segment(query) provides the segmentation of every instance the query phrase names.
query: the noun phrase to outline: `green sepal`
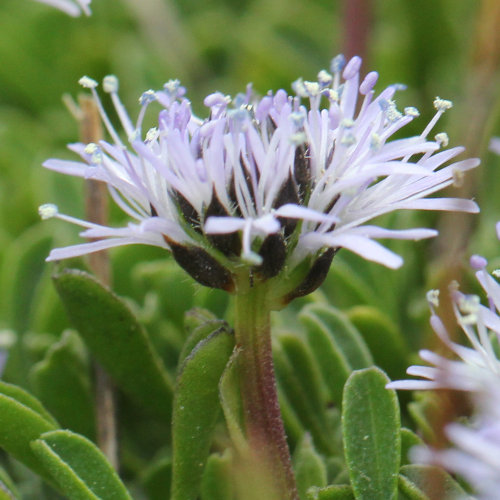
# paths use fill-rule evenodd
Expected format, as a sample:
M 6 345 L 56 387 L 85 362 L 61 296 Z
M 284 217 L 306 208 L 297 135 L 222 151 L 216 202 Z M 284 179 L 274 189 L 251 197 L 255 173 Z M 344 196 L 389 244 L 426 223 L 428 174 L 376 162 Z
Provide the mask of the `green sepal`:
M 1 383 L 2 392 L 10 392 L 11 396 L 4 393 L 0 394 L 0 447 L 15 458 L 41 476 L 50 481 L 46 471 L 31 449 L 30 442 L 38 438 L 43 433 L 57 429 L 57 425 L 53 419 L 48 417 L 46 412 L 38 401 L 24 391 L 9 384 Z
M 424 465 L 403 465 L 400 470 L 399 488 L 409 499 L 414 500 L 473 500 L 455 480 L 445 471 L 439 467 Z
M 295 450 L 293 457 L 293 462 L 297 487 L 298 493 L 301 500 L 307 500 L 306 494 L 310 487 L 316 487 L 321 488 L 327 485 L 327 473 L 326 466 L 322 458 L 315 449 L 310 436 L 307 432 Z
M 306 500 L 355 500 L 354 494 L 351 486 L 347 485 L 330 485 L 323 488 L 310 488 L 307 493 Z
M 83 351 L 84 347 L 78 335 L 71 331 L 65 331 L 61 339 L 48 350 L 45 359 L 33 366 L 30 375 L 31 382 L 37 395 L 57 418 L 63 428 L 68 428 L 85 435 L 92 440 L 95 436 L 95 416 L 93 400 L 90 384 L 89 367 Z
M 407 367 L 408 350 L 403 341 L 403 338 L 394 322 L 382 311 L 378 308 L 371 306 L 361 305 L 353 308 L 348 311 L 348 318 L 360 333 L 368 346 L 377 366 L 381 367 L 389 376 L 392 380 L 400 378 L 404 375 Z
M 93 354 L 123 391 L 153 414 L 170 421 L 173 392 L 173 384 L 169 375 L 162 364 L 147 335 L 126 304 L 89 274 L 76 270 L 67 270 L 54 276 L 55 286 L 63 302 L 71 321 Z
M 129 494 L 117 474 L 101 451 L 88 439 L 80 435 L 67 430 L 58 430 L 43 434 L 31 443 L 33 452 L 44 466 L 50 473 L 56 483 L 64 494 L 71 500 L 99 500 L 105 498 L 116 500 L 132 500 Z
M 232 462 L 233 458 L 230 449 L 226 449 L 222 455 L 218 454 L 213 454 L 209 456 L 203 474 L 201 486 L 201 500 L 233 500 L 234 496 L 233 473 Z
M 209 452 L 212 436 L 220 409 L 220 405 L 217 397 L 219 389 L 219 382 L 234 347 L 234 336 L 225 329 L 219 329 L 203 340 L 198 343 L 185 360 L 178 376 L 174 402 L 173 421 L 173 462 L 172 493 L 171 500 L 195 500 L 198 496 L 203 471 Z
M 379 368 L 373 367 L 353 372 L 346 384 L 344 390 L 342 421 L 345 453 L 351 484 L 357 500 L 396 499 L 401 450 L 400 421 L 399 407 L 395 391 L 386 389 L 385 386 L 390 380 Z

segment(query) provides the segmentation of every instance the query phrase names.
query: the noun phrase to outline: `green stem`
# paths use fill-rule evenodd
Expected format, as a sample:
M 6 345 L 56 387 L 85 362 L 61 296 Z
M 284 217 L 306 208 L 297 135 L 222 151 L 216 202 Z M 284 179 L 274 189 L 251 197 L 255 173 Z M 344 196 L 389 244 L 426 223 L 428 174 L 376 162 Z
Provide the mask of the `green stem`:
M 270 307 L 267 286 L 260 284 L 236 295 L 235 322 L 235 332 L 237 344 L 240 351 L 239 364 L 241 379 L 241 388 L 247 435 L 252 456 L 259 465 L 259 470 L 263 471 L 271 479 L 273 492 L 279 500 L 298 500 L 298 496 L 288 447 L 279 405 L 272 356 L 270 320 Z

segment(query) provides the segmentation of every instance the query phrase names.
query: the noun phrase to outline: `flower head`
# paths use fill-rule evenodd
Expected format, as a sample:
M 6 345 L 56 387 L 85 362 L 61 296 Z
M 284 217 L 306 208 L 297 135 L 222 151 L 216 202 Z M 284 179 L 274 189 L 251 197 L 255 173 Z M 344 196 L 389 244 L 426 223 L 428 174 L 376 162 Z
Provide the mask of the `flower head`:
M 146 243 L 170 249 L 178 262 L 201 283 L 231 290 L 242 275 L 256 279 L 269 279 L 279 274 L 288 276 L 291 288 L 289 299 L 310 292 L 322 282 L 336 249 L 344 248 L 394 269 L 402 264 L 400 257 L 373 240 L 380 238 L 418 239 L 434 236 L 436 231 L 428 229 L 390 230 L 365 223 L 377 216 L 400 209 L 454 210 L 476 212 L 477 205 L 469 200 L 427 197 L 452 183 L 456 174 L 477 166 L 477 159 L 463 160 L 444 166 L 464 150 L 460 147 L 439 151 L 444 139 L 428 140 L 427 136 L 443 112 L 451 106 L 451 102 L 436 98 L 436 114 L 420 136 L 390 141 L 391 136 L 419 115 L 414 107 L 399 112 L 393 99 L 398 86 L 390 86 L 376 96 L 373 90 L 378 74 L 371 72 L 360 82 L 360 59 L 356 56 L 346 64 L 341 55 L 332 61 L 332 73 L 321 71 L 316 82 L 297 80 L 293 85 L 295 96 L 280 90 L 256 99 L 250 88 L 233 98 L 220 93 L 211 94 L 204 101 L 210 117 L 201 119 L 193 115 L 183 87 L 175 80 L 167 83 L 162 90 L 145 92 L 140 100 L 141 108 L 137 122 L 133 124 L 118 98 L 118 82 L 115 77 L 106 77 L 103 90 L 110 93 L 128 141 L 128 146 L 112 126 L 101 105 L 93 80 L 84 77 L 80 82 L 92 91 L 112 141 L 95 144 L 74 144 L 69 147 L 81 156 L 83 162 L 50 159 L 43 165 L 59 172 L 107 182 L 112 198 L 135 221 L 124 228 L 103 227 L 55 214 L 84 226 L 83 236 L 100 240 L 52 251 L 48 260 L 56 260 L 129 243 Z M 141 129 L 145 110 L 153 100 L 163 107 L 159 114 L 157 127 L 143 133 Z
M 88 16 L 92 15 L 89 6 L 92 0 L 35 0 L 41 3 L 47 4 L 60 10 L 71 16 L 75 17 L 80 16 L 82 12 Z
M 487 260 L 477 255 L 471 257 L 471 265 L 476 271 L 476 276 L 488 299 L 488 307 L 481 305 L 479 297 L 474 295 L 465 295 L 459 291 L 456 282 L 450 288 L 456 320 L 470 343 L 470 347 L 463 346 L 452 341 L 435 310 L 436 302 L 429 300 L 432 312 L 431 325 L 440 339 L 456 357 L 452 360 L 426 350 L 420 352 L 421 358 L 432 366 L 412 366 L 406 370 L 408 374 L 420 377 L 425 380 L 392 381 L 387 388 L 412 390 L 431 389 L 447 389 L 463 391 L 470 395 L 474 410 L 472 420 L 468 425 L 455 423 L 447 424 L 444 432 L 454 447 L 443 450 L 436 450 L 425 447 L 418 447 L 412 450 L 412 457 L 415 462 L 440 465 L 455 473 L 462 475 L 474 488 L 481 500 L 497 500 L 500 489 L 500 364 L 498 349 L 500 338 L 500 285 L 486 270 Z M 429 298 L 435 299 L 435 295 L 430 293 Z

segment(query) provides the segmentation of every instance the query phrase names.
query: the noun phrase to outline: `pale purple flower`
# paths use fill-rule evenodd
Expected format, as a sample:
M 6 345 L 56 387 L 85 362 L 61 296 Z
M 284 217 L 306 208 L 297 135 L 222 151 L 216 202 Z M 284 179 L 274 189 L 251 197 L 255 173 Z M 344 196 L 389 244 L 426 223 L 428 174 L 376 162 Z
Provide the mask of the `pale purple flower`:
M 450 287 L 454 310 L 457 322 L 472 347 L 466 347 L 452 341 L 444 325 L 434 309 L 437 303 L 435 292 L 429 292 L 428 297 L 432 312 L 430 322 L 433 329 L 439 338 L 457 359 L 447 358 L 428 350 L 421 350 L 419 354 L 421 358 L 432 366 L 410 366 L 406 372 L 410 375 L 420 377 L 420 380 L 408 380 L 396 381 L 389 383 L 387 388 L 411 390 L 448 389 L 479 393 L 488 388 L 493 380 L 493 385 L 500 384 L 500 362 L 495 351 L 494 344 L 500 340 L 500 285 L 486 270 L 486 260 L 479 256 L 472 256 L 471 265 L 477 270 L 476 277 L 487 295 L 490 307 L 482 305 L 477 295 L 465 295 L 458 290 L 458 285 L 454 282 Z
M 489 144 L 489 149 L 493 152 L 499 155 L 500 155 L 500 137 L 492 137 Z
M 298 80 L 293 85 L 296 95 L 291 97 L 283 89 L 256 100 L 249 89 L 233 99 L 220 93 L 209 95 L 204 102 L 209 109 L 209 118 L 201 119 L 193 115 L 183 87 L 176 81 L 169 81 L 160 92 L 147 91 L 140 99 L 142 105 L 137 122 L 133 124 L 118 97 L 118 83 L 115 77 L 106 77 L 103 89 L 110 94 L 128 140 L 124 142 L 104 112 L 95 88 L 98 83 L 85 77 L 80 82 L 92 91 L 112 141 L 89 145 L 75 144 L 70 146 L 84 161 L 49 160 L 43 165 L 59 172 L 107 182 L 112 198 L 134 220 L 125 228 L 103 227 L 59 214 L 52 204 L 41 208 L 42 217 L 57 216 L 83 226 L 82 236 L 100 240 L 52 251 L 48 260 L 58 260 L 128 243 L 145 243 L 170 249 L 180 264 L 197 262 L 199 268 L 214 268 L 214 273 L 219 276 L 223 269 L 233 276 L 245 269 L 268 278 L 281 272 L 290 273 L 300 265 L 302 269 L 327 268 L 336 249 L 344 248 L 394 269 L 402 264 L 401 258 L 374 240 L 381 238 L 418 239 L 435 236 L 437 231 L 429 229 L 390 230 L 366 223 L 377 216 L 400 209 L 478 211 L 477 205 L 470 200 L 428 197 L 450 185 L 466 171 L 478 165 L 478 159 L 467 159 L 448 164 L 464 150 L 460 147 L 440 151 L 447 142 L 446 134 L 438 134 L 434 140 L 427 138 L 442 113 L 451 106 L 450 101 L 435 99 L 436 114 L 419 136 L 390 141 L 391 136 L 418 116 L 416 108 L 407 108 L 401 114 L 392 99 L 400 86 L 389 86 L 377 96 L 373 90 L 378 75 L 371 71 L 360 84 L 360 58 L 354 57 L 346 66 L 341 55 L 332 61 L 332 74 L 321 70 L 316 82 Z M 146 107 L 155 99 L 163 108 L 159 114 L 157 127 L 143 134 L 141 128 Z
M 90 17 L 91 13 L 89 6 L 92 0 L 35 0 L 48 5 L 56 8 L 62 11 L 71 16 L 76 17 L 80 16 L 83 13 Z
M 488 299 L 488 307 L 481 305 L 478 296 L 462 294 L 455 283 L 451 288 L 454 312 L 458 323 L 470 343 L 470 347 L 463 346 L 452 341 L 436 312 L 437 297 L 434 291 L 427 295 L 432 309 L 431 324 L 438 337 L 454 355 L 456 359 L 449 359 L 427 350 L 420 351 L 421 358 L 432 366 L 412 366 L 407 370 L 408 374 L 419 377 L 424 380 L 408 380 L 391 382 L 387 387 L 393 389 L 421 390 L 428 389 L 451 389 L 468 393 L 474 408 L 473 417 L 468 425 L 455 423 L 448 424 L 445 428 L 446 435 L 453 446 L 449 449 L 437 450 L 426 447 L 418 447 L 411 451 L 414 462 L 440 465 L 455 473 L 462 475 L 470 484 L 482 500 L 497 500 L 500 490 L 500 361 L 498 355 L 498 347 L 500 340 L 500 285 L 486 270 L 487 261 L 482 256 L 471 256 L 471 265 L 476 271 L 476 276 Z

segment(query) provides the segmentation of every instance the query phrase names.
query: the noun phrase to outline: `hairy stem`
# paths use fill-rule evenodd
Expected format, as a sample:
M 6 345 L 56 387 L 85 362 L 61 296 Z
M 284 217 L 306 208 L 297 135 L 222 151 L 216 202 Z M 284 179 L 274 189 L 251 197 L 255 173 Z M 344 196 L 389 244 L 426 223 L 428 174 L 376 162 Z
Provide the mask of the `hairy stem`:
M 282 500 L 298 500 L 298 496 L 288 447 L 279 405 L 272 356 L 269 302 L 267 296 L 267 289 L 265 285 L 258 285 L 236 295 L 236 307 L 235 332 L 237 344 L 240 351 L 239 365 L 241 378 L 241 388 L 245 418 L 245 422 L 251 457 L 254 464 L 258 464 L 257 480 L 267 485 L 271 490 L 267 498 L 278 498 Z M 246 498 L 253 498 L 250 493 Z

